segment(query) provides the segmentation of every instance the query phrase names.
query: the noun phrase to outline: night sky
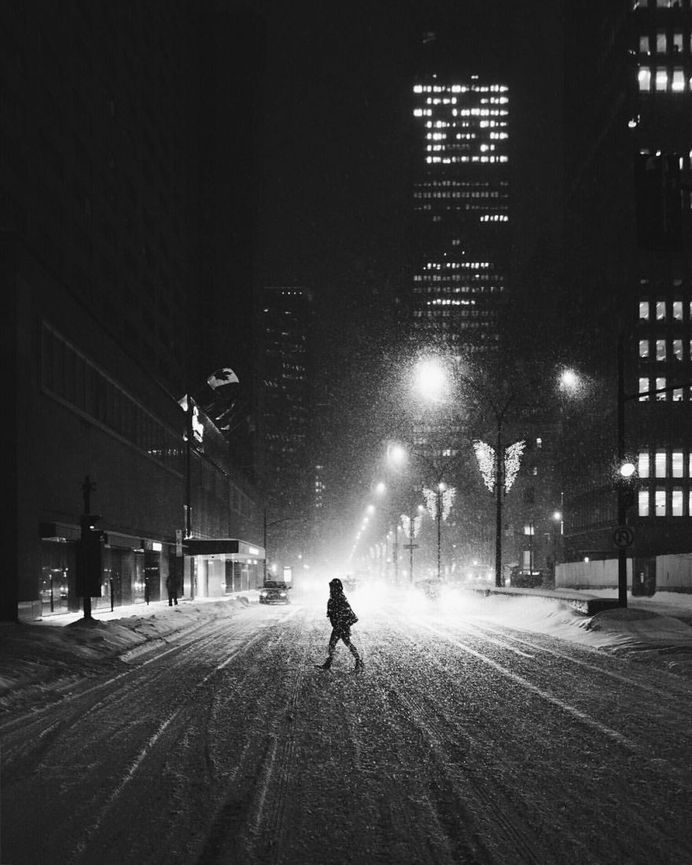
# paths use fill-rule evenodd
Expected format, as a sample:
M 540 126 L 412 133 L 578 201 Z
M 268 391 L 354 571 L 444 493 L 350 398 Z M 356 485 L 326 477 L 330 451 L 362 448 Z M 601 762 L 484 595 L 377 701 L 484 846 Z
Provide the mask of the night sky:
M 331 415 L 319 424 L 330 430 L 327 447 L 331 462 L 351 476 L 334 480 L 338 486 L 359 490 L 358 474 L 365 478 L 389 424 L 397 425 L 397 407 L 391 403 L 398 374 L 382 364 L 383 328 L 392 317 L 391 298 L 407 286 L 406 255 L 411 196 L 411 165 L 416 153 L 411 135 L 410 92 L 424 33 L 435 28 L 452 47 L 451 60 L 461 71 L 486 73 L 509 82 L 518 257 L 529 254 L 546 226 L 554 225 L 560 154 L 559 117 L 561 93 L 560 3 L 490 0 L 421 2 L 386 0 L 337 4 L 303 0 L 270 2 L 252 4 L 266 22 L 267 39 L 258 156 L 261 204 L 258 228 L 257 285 L 297 284 L 312 288 L 320 321 L 316 348 L 320 370 L 332 369 Z
M 299 0 L 289 3 L 279 1 L 254 4 L 266 21 L 268 37 L 263 105 L 264 126 L 261 144 L 260 284 L 295 282 L 309 285 L 319 292 L 350 293 L 375 289 L 400 278 L 407 210 L 410 202 L 410 164 L 413 154 L 408 134 L 410 85 L 422 32 L 437 26 L 458 48 L 455 53 L 461 67 L 487 69 L 510 80 L 517 199 L 533 215 L 525 227 L 530 239 L 540 223 L 550 223 L 559 141 L 556 124 L 559 107 L 559 3 L 514 2 L 479 0 L 472 2 L 417 2 L 394 0 L 340 4 Z

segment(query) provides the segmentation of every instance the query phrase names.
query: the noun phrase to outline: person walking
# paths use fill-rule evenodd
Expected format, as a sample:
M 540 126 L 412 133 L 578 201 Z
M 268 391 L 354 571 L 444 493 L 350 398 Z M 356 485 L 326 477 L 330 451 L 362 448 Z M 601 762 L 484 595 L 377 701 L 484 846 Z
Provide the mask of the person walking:
M 168 606 L 178 605 L 178 582 L 176 576 L 169 572 L 166 581 L 166 586 L 168 594 Z
M 327 617 L 331 620 L 332 630 L 328 646 L 328 659 L 319 667 L 326 670 L 330 668 L 337 643 L 340 638 L 348 648 L 356 660 L 355 669 L 356 673 L 364 669 L 364 665 L 357 649 L 350 640 L 350 629 L 358 620 L 349 603 L 344 593 L 341 579 L 335 578 L 329 582 L 330 595 L 327 605 Z

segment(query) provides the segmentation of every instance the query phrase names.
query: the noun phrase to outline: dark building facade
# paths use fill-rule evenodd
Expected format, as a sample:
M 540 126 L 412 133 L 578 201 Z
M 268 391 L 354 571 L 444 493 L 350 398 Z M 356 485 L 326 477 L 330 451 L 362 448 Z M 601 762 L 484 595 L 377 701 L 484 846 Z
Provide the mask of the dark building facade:
M 588 253 L 590 267 L 576 265 L 571 276 L 581 282 L 583 303 L 578 320 L 591 325 L 595 337 L 590 358 L 580 354 L 592 371 L 595 384 L 605 381 L 608 398 L 590 448 L 581 441 L 582 452 L 589 454 L 590 472 L 577 483 L 568 480 L 565 538 L 567 557 L 577 563 L 585 558 L 613 560 L 617 554 L 612 533 L 622 515 L 617 511 L 619 434 L 624 456 L 637 470 L 624 490 L 625 516 L 634 538 L 627 551 L 631 569 L 630 584 L 634 593 L 651 593 L 657 588 L 691 589 L 690 554 L 692 415 L 690 409 L 692 358 L 690 350 L 692 203 L 690 190 L 692 13 L 689 2 L 638 1 L 606 4 L 584 24 L 601 35 L 586 66 L 600 83 L 600 98 L 590 105 L 577 94 L 584 91 L 584 80 L 572 78 L 572 129 L 581 128 L 590 146 L 572 150 L 567 251 Z M 618 345 L 622 351 L 623 387 L 617 388 Z M 623 406 L 622 424 L 617 422 L 617 402 Z M 573 296 L 577 282 L 565 279 Z M 571 8 L 572 18 L 579 18 L 582 10 Z M 590 225 L 590 237 L 582 224 Z
M 202 203 L 212 182 L 195 169 L 205 155 L 217 161 L 195 121 L 202 88 L 214 84 L 193 74 L 211 28 L 188 3 L 142 4 L 75 3 L 32 2 L 5 9 L 0 47 L 0 222 L 2 232 L 2 279 L 9 300 L 3 309 L 3 381 L 12 417 L 4 429 L 3 463 L 9 492 L 4 527 L 8 557 L 0 591 L 3 618 L 34 616 L 80 604 L 75 588 L 76 543 L 85 506 L 102 516 L 98 526 L 106 532 L 100 604 L 143 600 L 145 585 L 158 597 L 168 569 L 185 576 L 186 592 L 219 592 L 243 574 L 248 585 L 261 571 L 261 511 L 253 481 L 254 455 L 234 461 L 231 444 L 202 413 L 194 419 L 200 433 L 186 446 L 188 419 L 178 400 L 188 393 L 202 403 L 208 395 L 207 376 L 220 366 L 233 365 L 234 332 L 241 333 L 245 307 L 252 309 L 249 263 L 235 252 L 248 246 L 239 239 L 231 251 L 203 232 Z M 186 508 L 193 538 L 246 538 L 257 552 L 228 560 L 227 572 L 219 578 L 217 562 L 181 554 Z M 262 35 L 224 17 L 223 27 L 256 63 Z M 251 341 L 243 345 L 242 397 L 252 414 L 254 375 Z M 246 225 L 252 225 L 250 198 L 225 199 L 227 208 L 247 208 Z M 231 322 L 227 330 L 216 325 L 225 316 Z M 202 271 L 208 275 L 202 304 Z M 81 488 L 94 484 L 86 501 Z
M 265 444 L 266 527 L 270 564 L 299 568 L 306 551 L 304 544 L 314 520 L 316 504 L 322 505 L 322 484 L 311 448 L 314 382 L 312 349 L 314 321 L 311 291 L 297 285 L 264 288 L 261 317 L 263 336 L 263 368 L 262 436 Z

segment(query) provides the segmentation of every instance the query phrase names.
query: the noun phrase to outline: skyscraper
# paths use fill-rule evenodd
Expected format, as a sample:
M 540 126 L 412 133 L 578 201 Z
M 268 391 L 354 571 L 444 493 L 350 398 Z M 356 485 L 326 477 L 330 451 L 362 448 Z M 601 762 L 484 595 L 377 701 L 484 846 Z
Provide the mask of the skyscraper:
M 413 342 L 423 347 L 435 347 L 467 360 L 497 348 L 499 337 L 499 304 L 508 284 L 509 260 L 509 98 L 507 85 L 476 75 L 443 79 L 433 72 L 413 85 L 413 116 L 418 130 L 413 199 L 415 241 L 410 309 Z
M 264 470 L 267 498 L 268 545 L 272 556 L 283 558 L 285 564 L 297 566 L 297 556 L 305 552 L 291 539 L 305 536 L 305 531 L 311 522 L 315 480 L 310 447 L 312 378 L 311 374 L 312 300 L 310 290 L 297 286 L 281 286 L 264 288 L 261 324 L 263 336 L 264 357 L 262 374 L 263 386 L 261 417 L 265 459 Z

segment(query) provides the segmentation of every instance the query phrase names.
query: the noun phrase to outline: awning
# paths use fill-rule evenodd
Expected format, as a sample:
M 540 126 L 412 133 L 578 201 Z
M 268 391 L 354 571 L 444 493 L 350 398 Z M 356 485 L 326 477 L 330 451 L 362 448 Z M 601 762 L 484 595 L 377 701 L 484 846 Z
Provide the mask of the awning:
M 231 555 L 250 558 L 265 559 L 265 549 L 240 539 L 224 538 L 206 539 L 188 538 L 183 541 L 183 549 L 185 554 L 194 556 Z

